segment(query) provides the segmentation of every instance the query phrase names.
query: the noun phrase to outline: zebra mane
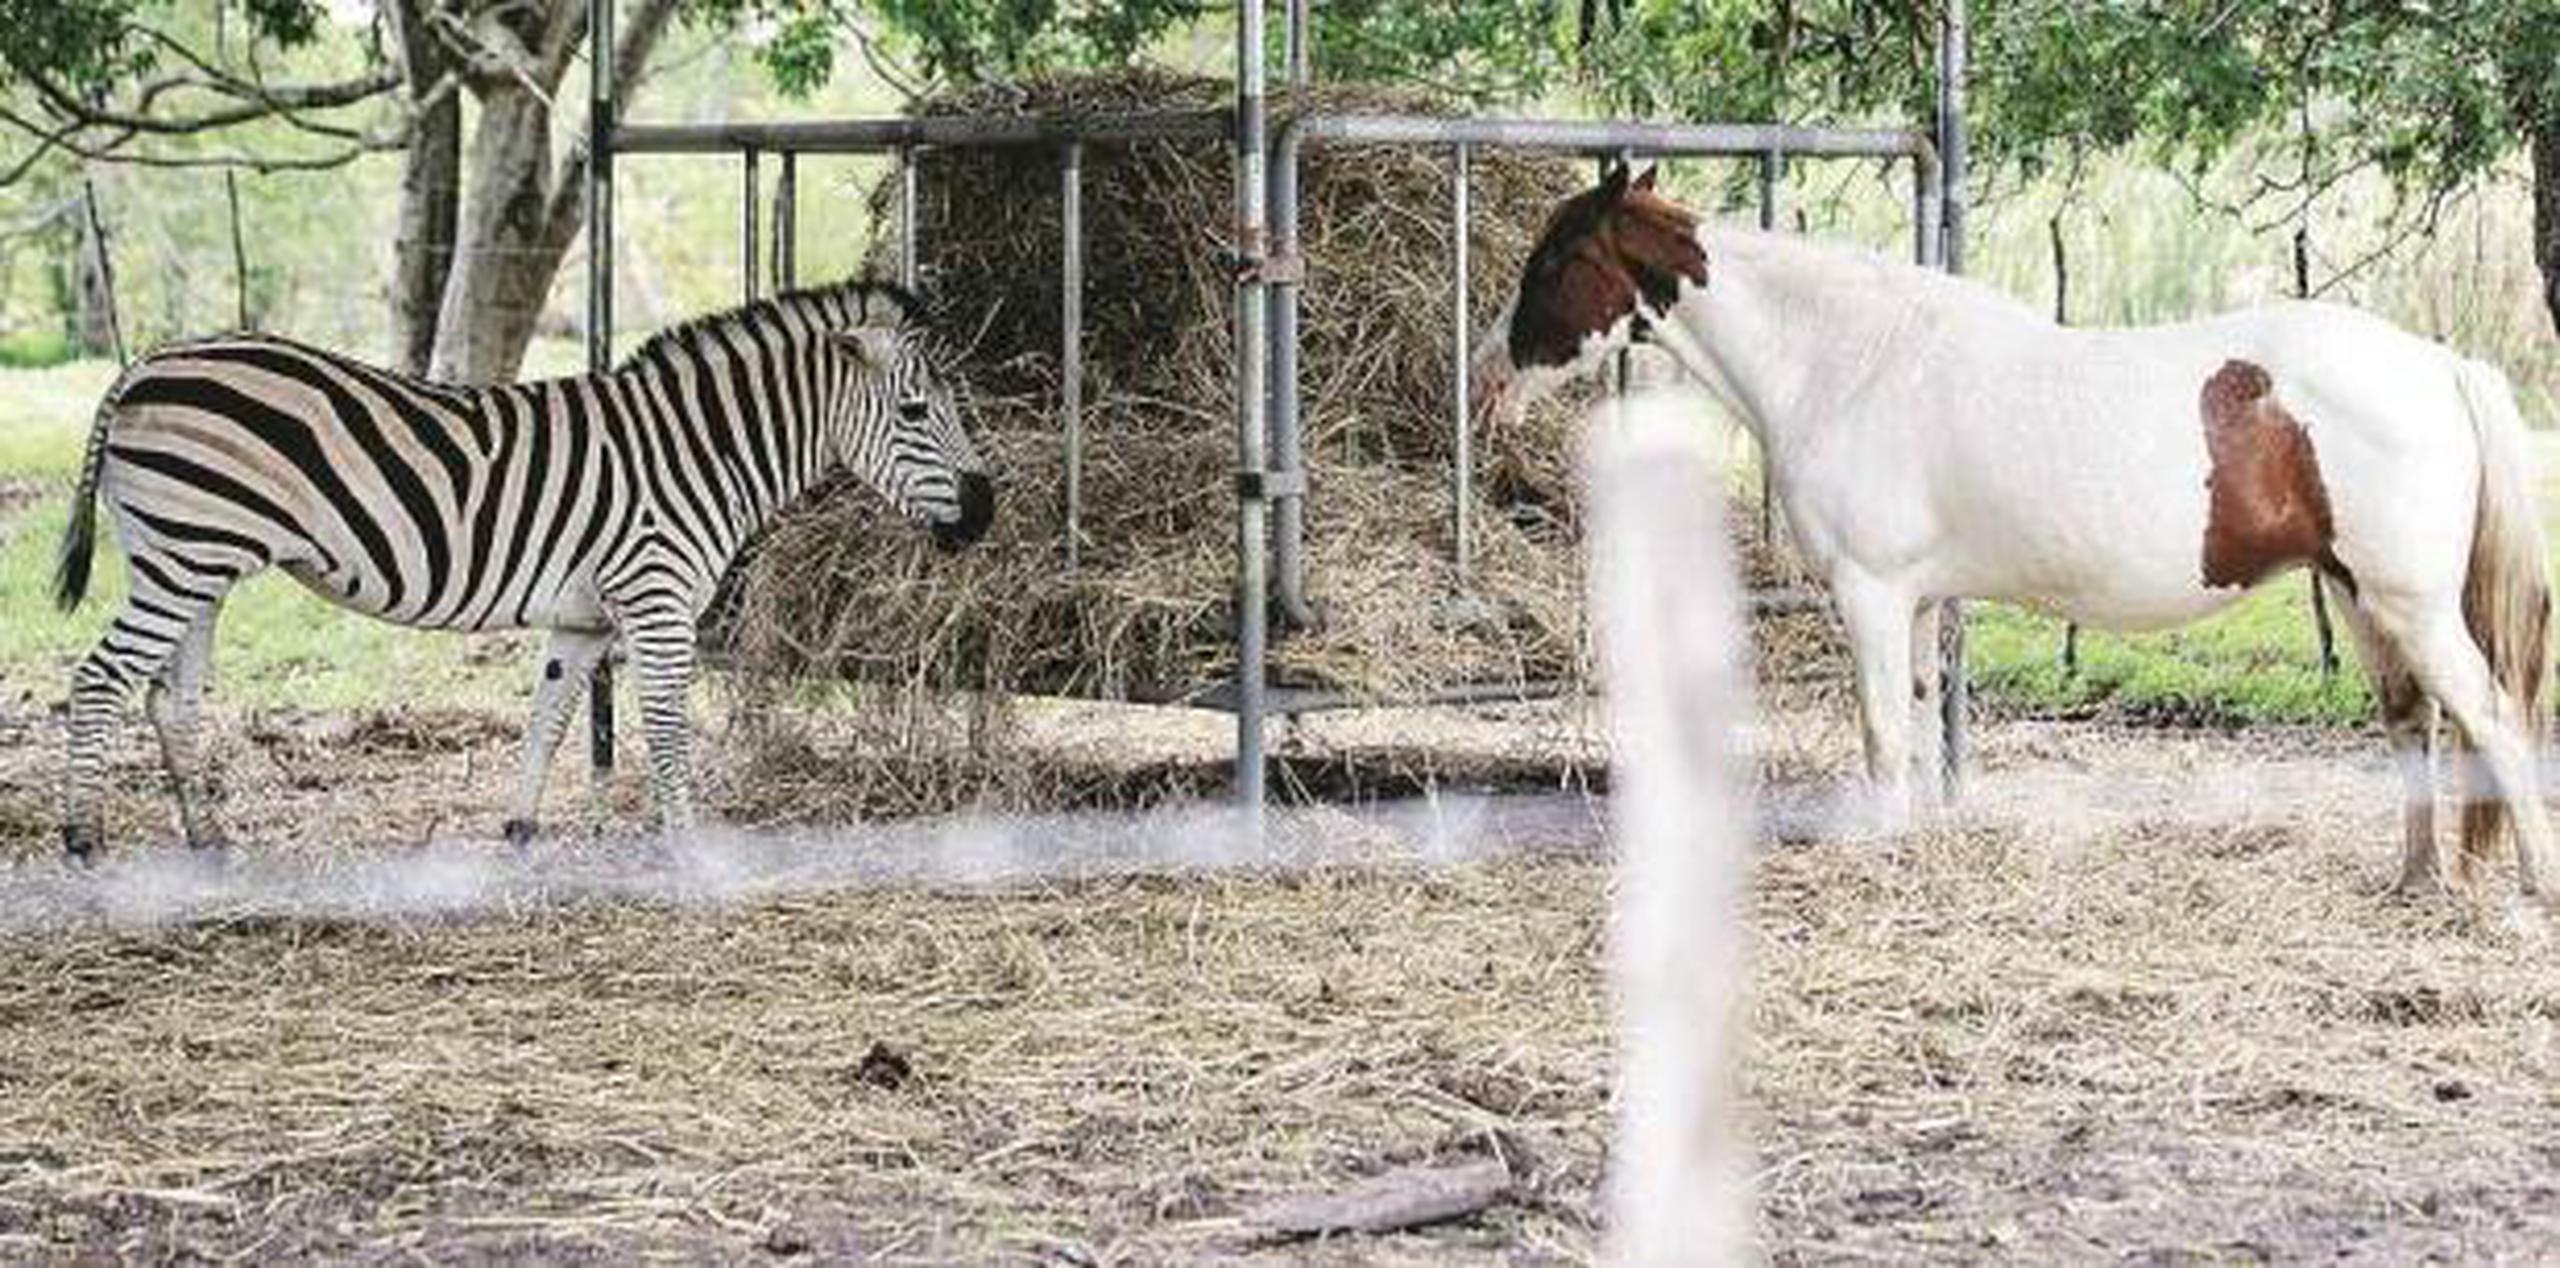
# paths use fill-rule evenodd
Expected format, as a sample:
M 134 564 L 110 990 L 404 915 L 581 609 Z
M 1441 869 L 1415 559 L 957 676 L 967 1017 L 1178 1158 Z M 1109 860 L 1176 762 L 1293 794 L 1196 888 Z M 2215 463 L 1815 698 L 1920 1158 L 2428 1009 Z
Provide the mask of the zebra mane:
M 626 368 L 662 351 L 691 346 L 704 336 L 772 322 L 783 310 L 809 302 L 842 298 L 850 301 L 866 320 L 876 315 L 894 315 L 897 325 L 923 325 L 927 308 L 916 294 L 895 283 L 860 277 L 784 292 L 737 307 L 691 318 L 653 333 L 620 363 Z M 876 301 L 888 302 L 888 310 L 883 313 Z

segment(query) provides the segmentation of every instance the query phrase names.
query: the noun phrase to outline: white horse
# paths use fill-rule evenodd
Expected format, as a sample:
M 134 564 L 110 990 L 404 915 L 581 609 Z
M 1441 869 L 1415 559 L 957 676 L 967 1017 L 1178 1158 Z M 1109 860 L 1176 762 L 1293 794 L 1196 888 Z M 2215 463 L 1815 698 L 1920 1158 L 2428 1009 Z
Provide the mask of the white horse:
M 2446 880 L 2435 840 L 2431 741 L 2439 705 L 2475 754 L 2462 828 L 2464 881 L 2513 822 L 2521 890 L 2538 896 L 2550 832 L 2535 786 L 2549 594 L 2527 449 L 2511 390 L 2499 372 L 2351 308 L 2288 302 L 2176 325 L 2134 329 L 2065 329 L 1989 288 L 1871 254 L 1707 224 L 1621 168 L 1557 209 L 1526 267 L 1499 339 L 1480 362 L 1489 409 L 1511 409 L 1639 338 L 1653 343 L 1734 409 L 1760 441 L 1797 546 L 1827 584 L 1855 655 L 1868 775 L 1887 831 L 1908 820 L 1914 764 L 1935 770 L 1935 728 L 1911 726 L 1914 698 L 1934 713 L 1936 602 L 1973 597 L 2023 604 L 2097 627 L 2155 630 L 2205 617 L 2279 571 L 2310 565 L 2340 604 L 2376 689 L 2404 788 L 2403 891 L 2435 890 Z

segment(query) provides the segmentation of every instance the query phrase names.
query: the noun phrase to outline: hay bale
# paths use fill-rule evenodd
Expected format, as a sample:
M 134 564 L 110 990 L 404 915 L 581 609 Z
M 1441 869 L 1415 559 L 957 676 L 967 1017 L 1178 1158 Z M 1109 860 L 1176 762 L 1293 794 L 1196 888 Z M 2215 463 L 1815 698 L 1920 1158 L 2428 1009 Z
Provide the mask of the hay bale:
M 1160 144 L 1088 149 L 1085 202 L 1087 236 L 1085 529 L 1080 569 L 1063 569 L 1064 457 L 1057 402 L 1059 215 L 1055 153 L 1044 150 L 930 152 L 920 162 L 921 234 L 937 307 L 956 340 L 975 340 L 963 372 L 980 408 L 981 438 L 999 472 L 999 519 L 988 539 L 964 555 L 939 556 L 865 492 L 827 497 L 783 520 L 735 580 L 735 599 L 711 632 L 735 665 L 791 675 L 844 675 L 924 686 L 1164 701 L 1228 678 L 1234 554 L 1228 247 L 1232 180 L 1223 146 Z M 1564 402 L 1478 440 L 1476 594 L 1492 601 L 1495 621 L 1453 621 L 1452 535 L 1448 160 L 1445 154 L 1364 149 L 1314 151 L 1304 170 L 1304 372 L 1310 475 L 1308 573 L 1324 624 L 1275 643 L 1275 677 L 1380 699 L 1463 682 L 1580 678 L 1586 662 L 1572 473 L 1577 409 Z M 1491 152 L 1474 160 L 1473 322 L 1497 312 L 1548 209 L 1582 181 L 1571 159 Z M 928 112 L 1046 114 L 1220 105 L 1218 82 L 1137 71 L 965 90 L 928 103 Z M 1412 93 L 1330 87 L 1314 96 L 1325 105 L 1415 111 L 1444 108 Z M 884 213 L 894 193 L 884 185 L 871 198 Z

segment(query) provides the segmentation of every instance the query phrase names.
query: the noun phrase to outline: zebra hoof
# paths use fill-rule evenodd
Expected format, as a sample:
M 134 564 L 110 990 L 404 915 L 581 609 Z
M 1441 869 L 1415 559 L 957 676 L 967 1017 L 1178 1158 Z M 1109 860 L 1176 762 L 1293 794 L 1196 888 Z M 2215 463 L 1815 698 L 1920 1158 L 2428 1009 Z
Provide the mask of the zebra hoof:
M 103 830 L 96 824 L 66 823 L 62 827 L 62 838 L 65 855 L 74 863 L 84 865 L 93 864 L 103 852 Z
M 513 847 L 522 848 L 529 846 L 535 837 L 538 828 L 533 820 L 522 818 L 510 818 L 503 823 L 502 834 L 506 842 Z

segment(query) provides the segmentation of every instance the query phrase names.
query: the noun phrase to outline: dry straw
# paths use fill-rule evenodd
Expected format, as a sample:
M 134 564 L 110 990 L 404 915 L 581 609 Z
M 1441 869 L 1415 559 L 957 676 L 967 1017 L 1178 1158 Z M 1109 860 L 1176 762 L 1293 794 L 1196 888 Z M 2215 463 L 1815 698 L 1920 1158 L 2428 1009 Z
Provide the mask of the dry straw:
M 847 489 L 783 520 L 744 569 L 713 637 L 733 664 L 761 672 L 894 682 L 920 691 L 958 689 L 1177 700 L 1231 676 L 1234 540 L 1229 161 L 1218 143 L 1094 147 L 1086 159 L 1088 413 L 1081 567 L 1064 568 L 1064 448 L 1057 408 L 1060 226 L 1054 151 L 930 151 L 921 158 L 921 233 L 934 303 L 954 341 L 975 343 L 961 370 L 977 402 L 980 437 L 999 471 L 999 520 L 989 539 L 964 555 L 938 555 L 866 493 Z M 1496 619 L 1453 619 L 1452 458 L 1450 157 L 1435 153 L 1360 148 L 1313 152 L 1305 170 L 1304 368 L 1310 460 L 1308 575 L 1324 623 L 1276 644 L 1275 677 L 1381 699 L 1462 683 L 1578 678 L 1585 653 L 1573 485 L 1574 411 L 1564 405 L 1479 437 L 1474 590 Z M 1547 211 L 1581 179 L 1567 158 L 1491 153 L 1474 162 L 1474 320 L 1497 312 Z M 1216 82 L 1132 71 L 966 90 L 927 103 L 927 112 L 1061 115 L 1217 105 Z M 1326 106 L 1412 111 L 1440 108 L 1409 93 L 1335 88 L 1317 95 Z

